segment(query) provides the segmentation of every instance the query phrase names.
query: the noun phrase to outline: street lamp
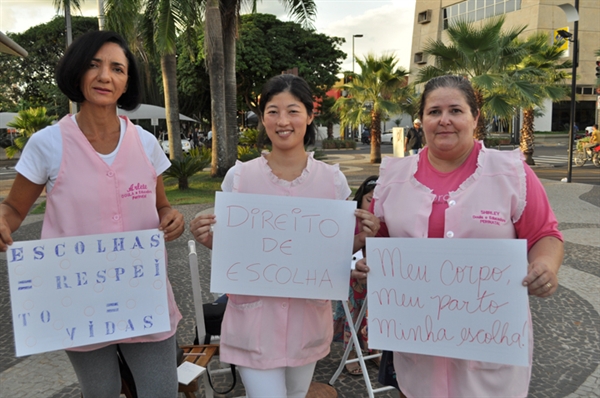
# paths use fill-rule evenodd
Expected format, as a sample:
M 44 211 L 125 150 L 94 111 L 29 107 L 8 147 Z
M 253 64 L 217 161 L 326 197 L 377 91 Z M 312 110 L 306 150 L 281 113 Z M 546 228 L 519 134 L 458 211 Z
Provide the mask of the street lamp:
M 354 39 L 357 38 L 362 38 L 363 36 L 363 34 L 354 34 L 352 37 L 352 72 L 354 75 L 354 61 L 355 57 L 354 48 Z
M 573 35 L 563 30 L 557 32 L 561 37 L 573 43 L 573 55 L 572 78 L 571 87 L 570 110 L 569 137 L 569 152 L 567 173 L 566 182 L 570 183 L 572 174 L 573 150 L 574 138 L 574 130 L 576 106 L 576 78 L 578 63 L 578 26 L 579 16 L 578 12 L 579 4 L 579 0 L 574 0 L 574 6 L 569 3 L 558 5 L 565 13 L 567 18 L 567 22 L 574 22 Z

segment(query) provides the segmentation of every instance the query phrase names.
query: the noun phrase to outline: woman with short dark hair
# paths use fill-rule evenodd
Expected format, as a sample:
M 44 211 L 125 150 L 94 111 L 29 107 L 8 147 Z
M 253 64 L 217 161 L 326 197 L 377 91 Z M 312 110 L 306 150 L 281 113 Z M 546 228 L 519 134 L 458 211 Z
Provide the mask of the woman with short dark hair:
M 142 230 L 158 228 L 163 232 L 165 241 L 174 240 L 182 234 L 184 227 L 183 215 L 169 206 L 161 175 L 170 165 L 154 136 L 123 117 L 117 116 L 117 106 L 130 111 L 139 105 L 140 98 L 138 73 L 135 61 L 124 40 L 115 32 L 97 31 L 87 33 L 73 42 L 57 66 L 56 78 L 59 87 L 70 99 L 79 103 L 81 109 L 77 114 L 65 116 L 56 124 L 33 134 L 26 146 L 16 167 L 17 174 L 9 195 L 0 206 L 0 252 L 13 243 L 11 235 L 21 224 L 34 202 L 45 188 L 48 196 L 42 231 L 42 239 Z M 132 371 L 139 397 L 176 397 L 178 392 L 175 331 L 181 316 L 175 303 L 171 286 L 167 283 L 170 331 L 71 348 L 66 352 L 76 372 L 84 398 L 118 398 L 121 386 L 117 348 Z M 128 187 L 135 185 L 144 186 L 144 194 L 127 196 Z

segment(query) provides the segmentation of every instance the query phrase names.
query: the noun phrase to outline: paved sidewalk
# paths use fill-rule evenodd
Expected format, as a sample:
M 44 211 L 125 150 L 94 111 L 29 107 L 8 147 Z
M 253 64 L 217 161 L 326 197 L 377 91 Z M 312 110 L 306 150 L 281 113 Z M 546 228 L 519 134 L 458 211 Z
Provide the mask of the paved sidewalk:
M 529 397 L 537 398 L 600 397 L 600 186 L 558 182 L 545 180 L 543 182 L 565 238 L 566 256 L 559 275 L 560 285 L 556 294 L 548 299 L 530 298 L 535 335 L 534 365 Z M 64 352 L 55 352 L 15 359 L 5 256 L 0 257 L 0 317 L 5 321 L 0 324 L 0 398 L 79 398 L 77 380 Z M 192 238 L 187 230 L 179 240 L 167 244 L 170 278 L 177 302 L 184 317 L 178 328 L 178 339 L 181 345 L 193 342 L 194 313 L 187 255 L 187 241 Z M 330 163 L 339 163 L 351 186 L 356 187 L 369 175 L 378 173 L 378 165 L 370 165 L 364 155 L 341 151 L 328 152 Z M 335 371 L 341 358 L 343 348 L 341 343 L 332 343 L 332 353 L 317 364 L 314 380 L 327 383 Z M 334 385 L 340 397 L 366 397 L 363 379 L 343 372 Z M 14 235 L 15 240 L 38 239 L 41 228 L 42 215 L 29 215 L 22 226 Z M 201 279 L 205 301 L 209 301 L 210 252 L 198 244 Z M 176 206 L 184 214 L 187 223 L 199 211 L 206 209 L 211 205 Z M 238 378 L 238 387 L 226 397 L 237 397 L 245 395 Z M 367 365 L 374 381 L 377 369 L 370 361 Z M 396 392 L 378 393 L 377 397 L 397 397 Z M 226 386 L 227 380 L 220 377 L 217 381 L 217 388 Z

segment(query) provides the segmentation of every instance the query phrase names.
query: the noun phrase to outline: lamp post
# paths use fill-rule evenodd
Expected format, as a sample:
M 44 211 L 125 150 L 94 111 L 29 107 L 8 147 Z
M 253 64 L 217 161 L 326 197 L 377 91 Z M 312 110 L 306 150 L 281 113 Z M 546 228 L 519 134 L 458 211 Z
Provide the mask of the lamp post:
M 354 75 L 354 62 L 355 58 L 354 45 L 355 38 L 362 38 L 363 36 L 363 34 L 354 34 L 352 37 L 352 72 Z
M 578 60 L 578 29 L 579 13 L 578 15 L 579 0 L 574 0 L 574 6 L 569 3 L 558 5 L 565 13 L 567 17 L 567 22 L 574 22 L 574 26 L 573 30 L 572 39 L 570 39 L 571 35 L 567 32 L 563 31 L 558 32 L 563 38 L 573 43 L 573 56 L 572 76 L 571 89 L 570 108 L 569 131 L 569 152 L 567 173 L 566 182 L 570 183 L 572 174 L 573 150 L 574 138 L 574 130 L 576 106 L 576 87 Z

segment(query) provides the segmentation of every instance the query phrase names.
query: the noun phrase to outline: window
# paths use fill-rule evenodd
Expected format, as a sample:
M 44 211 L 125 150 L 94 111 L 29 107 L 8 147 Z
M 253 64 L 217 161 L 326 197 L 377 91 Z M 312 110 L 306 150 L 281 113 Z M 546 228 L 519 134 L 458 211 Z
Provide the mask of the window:
M 428 9 L 428 10 L 421 12 L 418 14 L 417 21 L 420 24 L 430 23 L 432 15 L 432 10 L 430 9 Z
M 414 54 L 414 58 L 413 59 L 414 63 L 419 64 L 423 64 L 427 63 L 423 52 L 418 52 Z
M 477 21 L 501 15 L 521 9 L 521 4 L 522 0 L 465 0 L 442 9 L 443 23 L 444 30 L 448 28 L 450 24 L 458 20 L 465 20 L 471 22 Z M 421 23 L 419 18 L 419 23 Z

